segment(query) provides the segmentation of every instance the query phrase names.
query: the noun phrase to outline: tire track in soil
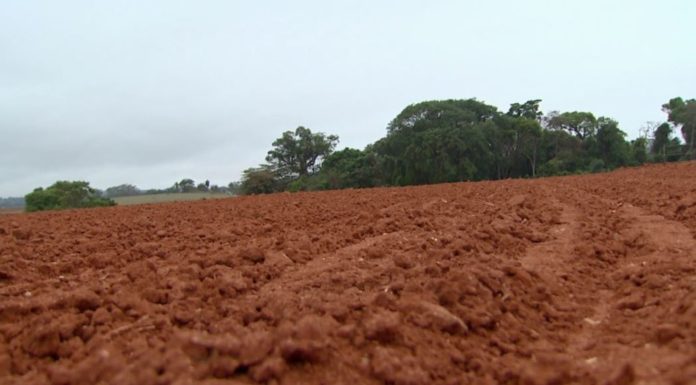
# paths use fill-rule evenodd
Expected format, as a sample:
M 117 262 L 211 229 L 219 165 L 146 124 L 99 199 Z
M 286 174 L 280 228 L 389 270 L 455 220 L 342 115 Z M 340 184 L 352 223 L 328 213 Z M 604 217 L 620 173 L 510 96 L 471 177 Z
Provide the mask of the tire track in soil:
M 679 292 L 682 287 L 688 291 L 696 289 L 693 273 L 696 269 L 696 243 L 689 229 L 681 223 L 647 212 L 635 206 L 578 190 L 565 195 L 564 203 L 556 199 L 555 204 L 562 209 L 560 224 L 551 229 L 553 239 L 528 248 L 521 262 L 525 268 L 534 271 L 551 286 L 567 294 L 578 314 L 575 331 L 568 335 L 564 355 L 575 362 L 577 374 L 581 373 L 595 379 L 610 378 L 609 384 L 632 384 L 638 379 L 641 384 L 695 383 L 692 362 L 695 358 L 680 352 L 682 344 L 695 344 L 694 333 L 688 334 L 678 331 L 681 325 L 672 318 L 675 309 L 685 308 L 683 302 L 695 297 Z M 596 261 L 579 251 L 578 246 L 591 244 L 593 240 L 582 228 L 597 226 L 614 233 L 612 237 L 639 243 L 628 248 L 626 253 L 602 268 L 597 268 Z M 642 289 L 644 283 L 634 280 L 651 276 L 650 269 L 657 269 L 662 273 L 659 282 L 668 282 L 660 296 L 664 299 L 674 298 L 673 304 L 656 298 L 651 299 Z M 682 378 L 665 378 L 663 374 L 681 367 L 691 370 Z M 582 213 L 594 211 L 587 207 L 589 201 L 603 209 L 604 215 L 590 217 Z M 620 332 L 626 334 L 627 324 L 633 324 L 627 336 L 616 337 Z M 693 321 L 686 314 L 684 322 L 688 325 Z M 667 271 L 661 271 L 663 265 L 670 265 Z M 569 276 L 574 278 L 573 282 L 566 281 Z M 618 222 L 610 218 L 618 216 Z M 634 282 L 627 284 L 621 280 Z M 618 223 L 623 226 L 614 227 Z
M 547 350 L 558 356 L 563 362 L 576 365 L 575 377 L 592 377 L 587 365 L 597 359 L 588 361 L 583 359 L 583 350 L 597 339 L 594 328 L 589 327 L 600 323 L 607 318 L 611 291 L 587 286 L 587 283 L 602 279 L 598 277 L 585 277 L 577 275 L 577 257 L 575 249 L 578 244 L 584 242 L 580 236 L 582 232 L 581 223 L 588 220 L 582 214 L 583 205 L 575 199 L 565 199 L 564 203 L 554 197 L 550 203 L 561 209 L 560 223 L 548 230 L 553 239 L 528 247 L 521 262 L 525 269 L 536 272 L 554 292 L 566 297 L 570 302 L 565 308 L 576 315 L 572 323 L 573 329 L 563 328 L 559 334 L 558 339 L 566 342 L 564 347 L 559 348 L 550 346 L 544 341 L 536 348 L 541 352 Z M 542 189 L 545 196 L 555 196 L 546 189 Z
M 687 324 L 694 321 L 688 317 L 680 317 L 674 310 L 684 306 L 684 299 L 680 287 L 691 290 L 691 299 L 696 286 L 693 274 L 696 269 L 695 251 L 696 244 L 689 229 L 679 222 L 649 213 L 638 207 L 618 201 L 592 196 L 607 205 L 610 212 L 618 216 L 629 225 L 620 233 L 638 235 L 639 250 L 631 250 L 610 270 L 603 271 L 603 279 L 610 284 L 611 289 L 603 292 L 604 301 L 598 301 L 600 310 L 596 316 L 587 320 L 584 345 L 580 345 L 586 357 L 585 361 L 602 377 L 612 376 L 617 382 L 640 379 L 640 383 L 657 384 L 682 383 L 683 378 L 665 378 L 664 373 L 688 367 L 695 357 L 680 353 L 681 344 L 696 344 L 694 337 L 678 331 L 679 317 Z M 696 375 L 691 364 L 691 374 L 685 375 L 691 385 L 695 382 Z M 617 339 L 619 331 L 625 335 Z
M 696 245 L 687 228 L 692 222 L 675 216 L 681 223 L 647 213 L 678 209 L 667 192 L 679 188 L 681 201 L 690 202 L 696 192 L 689 183 L 659 187 L 653 196 L 620 192 L 644 178 L 634 170 L 622 170 L 610 175 L 433 186 L 403 189 L 286 195 L 222 202 L 21 216 L 16 224 L 0 222 L 0 261 L 6 263 L 0 302 L 0 383 L 73 384 L 85 383 L 124 384 L 250 383 L 293 384 L 313 383 L 410 385 L 415 384 L 692 384 L 696 378 Z M 241 257 L 231 245 L 250 243 L 265 252 L 265 259 Z M 648 186 L 663 175 L 646 168 Z M 190 217 L 185 227 L 169 221 L 173 217 Z M 14 230 L 24 227 L 32 230 L 23 241 Z M 108 227 L 124 226 L 124 233 L 96 231 Z M 221 208 L 235 213 L 233 218 L 220 217 Z M 102 250 L 114 252 L 95 258 L 93 254 Z M 128 238 L 129 243 L 115 242 L 117 237 Z

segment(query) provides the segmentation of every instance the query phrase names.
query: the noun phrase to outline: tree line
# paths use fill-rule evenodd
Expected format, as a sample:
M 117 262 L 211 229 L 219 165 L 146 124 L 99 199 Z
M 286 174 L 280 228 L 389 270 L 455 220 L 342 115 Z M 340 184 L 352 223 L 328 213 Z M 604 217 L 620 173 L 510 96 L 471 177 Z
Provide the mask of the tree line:
M 542 113 L 539 99 L 512 104 L 506 112 L 475 99 L 427 101 L 407 106 L 386 127 L 386 136 L 367 146 L 363 150 L 351 148 L 334 151 L 340 138 L 300 126 L 293 131 L 287 131 L 274 141 L 264 164 L 244 170 L 241 181 L 222 186 L 185 178 L 164 189 L 142 190 L 129 183 L 111 187 L 103 191 L 90 187 L 86 181 L 59 181 L 46 188 L 39 187 L 25 196 L 26 210 L 32 211 L 116 205 L 112 198 L 147 194 L 206 192 L 234 194 L 259 194 L 286 191 L 300 191 L 409 185 L 561 175 L 603 171 L 650 162 L 669 162 L 696 158 L 696 100 L 678 97 L 670 100 L 661 107 L 668 117 L 665 122 L 648 124 L 641 131 L 641 136 L 629 141 L 616 120 L 584 111 Z M 684 143 L 674 134 L 678 129 Z
M 413 185 L 437 183 L 562 175 L 612 170 L 618 167 L 639 165 L 648 162 L 678 161 L 695 158 L 694 143 L 696 136 L 696 100 L 677 97 L 661 106 L 667 116 L 667 122 L 647 124 L 639 138 L 629 141 L 616 120 L 584 111 L 552 112 L 545 114 L 540 110 L 541 99 L 512 104 L 506 112 L 475 99 L 426 101 L 408 106 L 388 124 L 386 136 L 362 150 L 350 148 L 334 151 L 338 141 L 338 136 L 315 133 L 302 126 L 293 131 L 286 131 L 273 143 L 264 164 L 244 170 L 239 188 L 243 194 L 254 194 L 290 191 Z M 675 130 L 679 130 L 684 142 L 674 135 Z
M 182 193 L 204 192 L 215 193 L 224 193 L 231 194 L 235 193 L 238 189 L 237 183 L 233 182 L 226 186 L 220 186 L 216 184 L 212 184 L 208 179 L 203 182 L 197 183 L 192 178 L 186 178 L 177 181 L 170 187 L 162 189 L 141 189 L 134 185 L 130 184 L 123 184 L 110 187 L 99 193 L 103 196 L 110 198 L 143 195 L 161 194 Z
M 238 183 L 232 183 L 228 186 L 220 186 L 212 184 L 208 181 L 196 184 L 194 180 L 189 178 L 185 178 L 180 181 L 175 182 L 172 186 L 164 189 L 151 189 L 143 190 L 132 184 L 123 184 L 102 190 L 91 187 L 89 182 L 83 181 L 59 181 L 45 188 L 41 187 L 35 189 L 23 198 L 9 198 L 20 207 L 24 207 L 27 212 L 76 208 L 101 207 L 117 205 L 113 198 L 142 195 L 203 192 L 232 194 L 238 190 Z

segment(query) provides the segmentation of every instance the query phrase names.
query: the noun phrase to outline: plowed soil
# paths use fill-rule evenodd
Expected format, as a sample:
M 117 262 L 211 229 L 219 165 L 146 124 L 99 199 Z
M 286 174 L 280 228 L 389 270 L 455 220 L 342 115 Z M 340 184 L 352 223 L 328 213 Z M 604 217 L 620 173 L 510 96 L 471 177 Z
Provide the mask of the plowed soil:
M 614 173 L 557 178 L 262 196 L 209 201 L 0 216 L 0 384 L 394 384 L 695 384 L 696 376 L 696 162 L 618 170 Z

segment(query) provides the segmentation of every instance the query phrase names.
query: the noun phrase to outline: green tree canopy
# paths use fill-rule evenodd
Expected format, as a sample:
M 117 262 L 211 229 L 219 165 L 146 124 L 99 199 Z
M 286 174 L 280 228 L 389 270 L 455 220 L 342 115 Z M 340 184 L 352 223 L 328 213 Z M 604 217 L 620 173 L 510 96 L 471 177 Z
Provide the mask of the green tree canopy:
M 642 164 L 648 161 L 648 141 L 645 137 L 641 137 L 634 140 L 630 143 L 631 150 L 632 164 L 638 164 L 636 165 Z
M 653 133 L 653 140 L 651 148 L 651 152 L 653 155 L 664 154 L 669 143 L 673 132 L 672 126 L 668 123 L 665 122 L 658 126 Z
M 338 137 L 334 135 L 327 135 L 323 133 L 313 133 L 310 129 L 300 126 L 294 131 L 287 131 L 279 138 L 272 143 L 273 149 L 268 152 L 266 159 L 280 174 L 286 177 L 303 176 L 309 175 L 317 171 L 321 160 L 331 154 L 335 147 L 338 141 Z
M 282 191 L 283 186 L 279 183 L 279 179 L 277 172 L 269 165 L 262 165 L 256 168 L 251 168 L 244 170 L 241 182 L 239 187 L 242 193 L 246 195 L 265 194 Z
M 550 128 L 559 130 L 563 130 L 577 137 L 582 140 L 595 135 L 597 128 L 597 120 L 593 114 L 589 112 L 582 112 L 574 111 L 572 112 L 565 112 L 551 117 L 548 123 Z
M 693 159 L 696 158 L 696 99 L 683 100 L 680 96 L 672 99 L 667 103 L 662 106 L 664 111 L 668 113 L 668 121 L 681 129 L 682 136 L 687 146 L 688 156 Z
M 496 107 L 485 104 L 474 99 L 458 100 L 429 101 L 407 106 L 387 127 L 388 135 L 374 144 L 374 150 L 380 159 L 384 180 L 387 184 L 402 185 L 436 183 L 489 178 L 494 164 L 486 131 L 495 127 L 494 118 L 500 115 Z
M 192 192 L 196 191 L 196 185 L 193 179 L 188 178 L 184 178 L 179 183 L 174 185 L 177 186 L 179 191 L 185 193 Z
M 26 206 L 26 211 L 30 212 L 35 211 L 90 207 L 111 206 L 115 205 L 114 201 L 110 199 L 100 197 L 93 188 L 90 187 L 88 182 L 82 181 L 59 181 L 44 189 L 41 186 L 25 196 Z
M 641 138 L 629 143 L 615 120 L 604 117 L 597 118 L 590 112 L 575 111 L 542 115 L 539 98 L 511 104 L 507 112 L 501 113 L 497 108 L 474 99 L 450 99 L 425 101 L 407 106 L 388 124 L 386 136 L 362 150 L 348 148 L 332 153 L 337 137 L 315 134 L 303 127 L 286 132 L 274 144 L 266 159 L 271 165 L 245 171 L 245 180 L 257 188 L 248 188 L 247 191 L 268 192 L 287 188 L 294 191 L 335 188 L 422 184 L 544 175 L 554 175 L 603 170 L 622 166 L 642 163 L 649 160 L 647 138 Z M 674 140 L 669 140 L 669 147 L 674 148 Z M 319 142 L 318 150 L 313 144 Z
M 389 135 L 399 131 L 412 131 L 417 132 L 426 130 L 437 127 L 454 127 L 477 123 L 492 119 L 499 114 L 496 107 L 485 104 L 474 99 L 456 100 L 451 99 L 442 101 L 428 101 L 410 105 L 405 108 L 397 117 L 390 122 L 387 128 Z
M 326 177 L 329 188 L 351 188 L 372 187 L 377 186 L 381 183 L 381 179 L 377 157 L 369 147 L 366 151 L 350 148 L 346 148 L 342 150 L 334 152 L 325 159 L 322 164 L 322 174 Z
M 519 103 L 512 103 L 508 111 L 507 115 L 514 117 L 518 117 L 525 118 L 538 121 L 542 118 L 543 114 L 540 110 L 541 99 L 534 99 L 521 104 Z
M 542 132 L 541 121 L 543 114 L 540 110 L 539 104 L 542 100 L 536 99 L 521 104 L 517 103 L 512 104 L 506 116 L 500 118 L 509 131 L 512 136 L 514 145 L 511 147 L 515 150 L 510 154 L 511 163 L 520 163 L 520 155 L 527 162 L 532 176 L 536 176 L 536 170 L 539 157 L 539 148 L 541 144 Z M 511 169 L 515 165 L 510 165 Z
M 610 118 L 605 117 L 601 117 L 597 119 L 596 148 L 595 156 L 603 161 L 606 167 L 611 168 L 622 166 L 627 164 L 630 156 L 630 148 L 625 139 L 626 133 L 622 131 L 618 128 L 618 122 Z
M 110 187 L 105 190 L 105 195 L 108 197 L 113 197 L 132 196 L 142 194 L 142 191 L 134 185 L 130 184 L 120 184 L 122 185 L 114 186 Z

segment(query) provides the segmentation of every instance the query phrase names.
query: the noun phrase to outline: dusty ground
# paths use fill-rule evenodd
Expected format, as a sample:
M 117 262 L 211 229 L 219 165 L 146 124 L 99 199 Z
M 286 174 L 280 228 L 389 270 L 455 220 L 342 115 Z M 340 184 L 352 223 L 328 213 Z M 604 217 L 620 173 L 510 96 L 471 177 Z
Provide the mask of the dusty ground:
M 696 162 L 623 170 L 610 174 L 538 180 L 473 183 L 406 188 L 277 195 L 202 202 L 0 216 L 0 384 L 241 384 L 261 382 L 284 384 L 696 384 Z

